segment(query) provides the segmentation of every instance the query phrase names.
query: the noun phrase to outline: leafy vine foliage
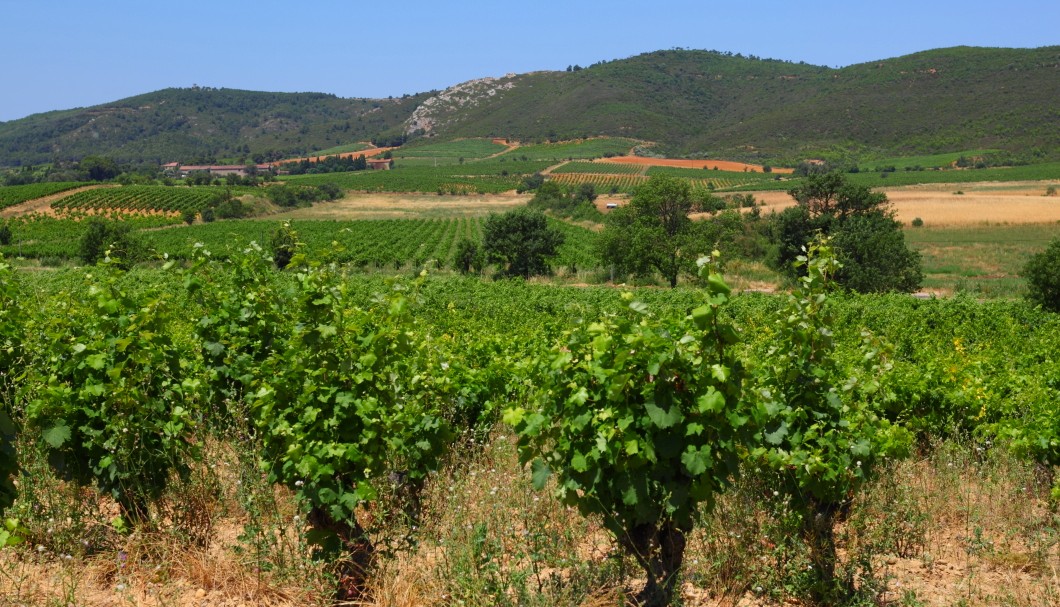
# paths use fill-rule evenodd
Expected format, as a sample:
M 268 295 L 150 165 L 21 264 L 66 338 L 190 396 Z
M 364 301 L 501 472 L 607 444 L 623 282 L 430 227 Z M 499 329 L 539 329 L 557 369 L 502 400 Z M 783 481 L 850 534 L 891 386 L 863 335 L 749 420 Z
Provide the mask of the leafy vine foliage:
M 260 374 L 260 367 L 273 353 L 285 337 L 290 325 L 285 303 L 286 290 L 277 281 L 273 268 L 273 258 L 255 241 L 226 260 L 218 260 L 202 246 L 197 246 L 193 266 L 185 276 L 184 286 L 199 306 L 199 317 L 194 327 L 205 369 L 209 421 L 215 429 L 231 428 L 234 422 L 244 417 L 243 405 L 245 395 L 251 391 Z
M 558 498 L 575 506 L 585 515 L 600 515 L 605 526 L 646 571 L 648 581 L 638 600 L 647 605 L 668 605 L 673 596 L 688 534 L 701 510 L 712 508 L 716 494 L 724 490 L 738 470 L 739 456 L 753 434 L 752 413 L 743 395 L 744 368 L 734 352 L 738 334 L 718 316 L 731 290 L 706 262 L 700 268 L 707 285 L 707 302 L 682 318 L 654 316 L 643 303 L 631 302 L 629 313 L 609 316 L 592 323 L 583 322 L 566 333 L 564 342 L 541 360 L 542 374 L 535 408 L 510 407 L 503 416 L 518 432 L 521 460 L 532 463 L 534 484 L 541 489 L 554 472 Z
M 409 507 L 416 509 L 416 493 L 429 471 L 435 468 L 452 435 L 443 413 L 447 388 L 446 370 L 424 332 L 413 331 L 410 292 L 399 284 L 365 308 L 353 304 L 346 283 L 333 267 L 305 268 L 296 275 L 299 291 L 292 330 L 263 364 L 259 385 L 250 397 L 250 415 L 261 443 L 262 463 L 272 481 L 286 484 L 311 508 L 308 519 L 313 528 L 313 540 L 328 551 L 342 550 L 349 558 L 340 573 L 339 598 L 359 597 L 374 547 L 355 514 L 359 506 L 376 501 L 380 484 L 399 479 L 411 492 Z
M 889 368 L 882 346 L 866 334 L 862 352 L 862 367 L 847 377 L 848 370 L 837 362 L 827 295 L 830 277 L 841 267 L 826 239 L 815 243 L 796 261 L 806 273 L 798 279 L 798 291 L 789 297 L 787 309 L 778 317 L 775 344 L 769 351 L 757 388 L 764 425 L 762 439 L 750 454 L 765 470 L 772 470 L 795 511 L 801 512 L 804 538 L 809 545 L 818 582 L 813 591 L 819 600 L 834 600 L 836 592 L 853 592 L 853 579 L 835 580 L 836 553 L 834 529 L 857 491 L 872 478 L 882 459 L 907 455 L 911 440 L 909 431 L 878 416 L 873 400 L 882 396 L 880 378 Z
M 15 445 L 16 429 L 10 417 L 17 374 L 21 375 L 24 354 L 22 340 L 23 325 L 25 321 L 24 309 L 20 302 L 19 291 L 12 268 L 0 258 L 0 514 L 13 503 L 17 492 L 12 478 L 18 473 Z
M 186 373 L 179 346 L 173 342 L 171 303 L 155 290 L 134 296 L 121 286 L 119 270 L 103 264 L 88 276 L 88 289 L 67 296 L 60 314 L 45 321 L 43 359 L 33 370 L 43 375 L 34 379 L 40 389 L 26 407 L 26 423 L 41 432 L 52 464 L 61 475 L 86 485 L 93 483 L 116 500 L 126 518 L 135 524 L 148 521 L 148 506 L 161 495 L 173 474 L 185 475 L 198 450 L 191 440 L 193 400 L 199 382 Z

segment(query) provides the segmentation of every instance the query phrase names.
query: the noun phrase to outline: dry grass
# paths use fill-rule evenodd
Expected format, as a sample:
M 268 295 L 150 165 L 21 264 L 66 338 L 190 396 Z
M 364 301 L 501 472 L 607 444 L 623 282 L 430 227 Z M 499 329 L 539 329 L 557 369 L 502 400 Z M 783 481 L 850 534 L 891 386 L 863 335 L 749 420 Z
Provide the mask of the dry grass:
M 1020 224 L 1054 222 L 1060 221 L 1060 198 L 1045 195 L 1046 189 L 1052 182 L 1021 182 L 1001 183 L 985 182 L 962 184 L 938 184 L 876 189 L 885 193 L 895 210 L 897 219 L 908 225 L 915 218 L 920 218 L 930 227 L 994 224 Z M 785 191 L 754 192 L 755 198 L 765 202 L 765 211 L 782 210 L 795 204 L 793 200 Z
M 298 209 L 275 215 L 275 219 L 349 220 L 370 219 L 392 219 L 467 216 L 485 216 L 492 212 L 503 212 L 523 205 L 530 199 L 530 195 L 504 194 L 459 196 L 406 193 L 401 194 L 381 193 L 348 193 L 342 199 L 324 204 L 317 204 L 310 208 Z
M 1059 517 L 1047 508 L 1048 481 L 1033 467 L 1002 450 L 946 443 L 935 446 L 930 456 L 898 463 L 856 503 L 841 531 L 843 556 L 851 566 L 868 554 L 874 569 L 857 571 L 862 584 L 874 583 L 883 604 L 982 607 L 997 605 L 1044 607 L 1060 604 Z M 442 605 L 619 605 L 643 583 L 635 564 L 621 557 L 600 525 L 530 487 L 526 471 L 519 466 L 511 436 L 502 429 L 482 443 L 461 442 L 452 461 L 428 481 L 422 523 L 417 529 L 376 518 L 375 543 L 411 532 L 414 544 L 395 543 L 377 564 L 368 605 L 391 607 Z M 206 545 L 197 545 L 188 534 L 165 529 L 127 536 L 111 547 L 88 556 L 66 557 L 47 548 L 39 553 L 34 545 L 0 552 L 0 605 L 78 605 L 275 606 L 323 604 L 327 583 L 319 565 L 290 554 L 282 567 L 261 571 L 243 534 L 243 525 L 254 523 L 285 534 L 279 522 L 298 512 L 289 492 L 261 485 L 259 503 L 272 505 L 256 513 L 239 505 L 248 477 L 231 445 L 211 449 L 218 484 L 180 488 L 190 507 L 203 508 L 203 486 L 215 487 L 214 505 L 208 509 L 210 537 Z M 786 507 L 773 501 L 749 478 L 718 502 L 717 508 L 689 538 L 683 589 L 684 605 L 760 607 L 799 604 L 798 591 L 807 561 Z

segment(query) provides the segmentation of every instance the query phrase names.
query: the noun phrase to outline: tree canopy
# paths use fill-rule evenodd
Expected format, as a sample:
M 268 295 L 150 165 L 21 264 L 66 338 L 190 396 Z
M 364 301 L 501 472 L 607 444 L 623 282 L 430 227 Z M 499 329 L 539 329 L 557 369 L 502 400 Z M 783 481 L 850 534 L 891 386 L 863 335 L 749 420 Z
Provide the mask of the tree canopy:
M 486 220 L 483 227 L 483 250 L 489 261 L 503 264 L 506 275 L 527 277 L 548 274 L 550 270 L 548 260 L 556 255 L 559 247 L 565 241 L 562 233 L 548 225 L 547 218 L 541 213 L 525 208 L 517 208 L 503 214 L 491 214 Z
M 611 264 L 619 275 L 648 276 L 654 270 L 663 275 L 673 288 L 683 267 L 691 267 L 698 255 L 692 241 L 692 223 L 689 214 L 696 205 L 696 195 L 688 181 L 666 176 L 654 176 L 636 190 L 629 204 L 610 213 L 599 243 L 600 256 L 606 264 Z
M 803 184 L 793 188 L 788 193 L 798 202 L 797 206 L 789 208 L 774 217 L 771 230 L 771 240 L 777 248 L 772 262 L 775 268 L 792 276 L 798 272 L 793 265 L 816 234 L 831 236 L 842 268 L 834 277 L 837 284 L 859 292 L 916 291 L 923 278 L 919 253 L 907 248 L 900 224 L 895 218 L 885 194 L 871 191 L 868 187 L 851 184 L 839 172 L 808 176 Z

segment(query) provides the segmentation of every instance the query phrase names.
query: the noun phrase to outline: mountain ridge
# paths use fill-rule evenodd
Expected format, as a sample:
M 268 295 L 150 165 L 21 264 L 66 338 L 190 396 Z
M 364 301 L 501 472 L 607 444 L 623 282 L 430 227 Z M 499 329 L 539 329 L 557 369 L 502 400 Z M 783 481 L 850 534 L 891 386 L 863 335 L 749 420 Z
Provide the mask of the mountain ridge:
M 570 139 L 594 136 L 621 136 L 656 142 L 659 150 L 674 155 L 697 155 L 792 162 L 829 153 L 893 155 L 992 148 L 1044 158 L 1060 156 L 1060 45 L 1030 49 L 948 47 L 837 68 L 711 51 L 677 49 L 650 52 L 561 71 L 543 71 L 473 79 L 442 90 L 387 99 L 344 99 L 325 93 L 273 93 L 227 89 L 165 89 L 97 106 L 43 113 L 0 124 L 0 166 L 71 160 L 90 154 L 107 155 L 124 162 L 186 161 L 213 158 L 275 159 L 375 137 L 399 142 L 408 137 L 499 137 L 525 140 Z

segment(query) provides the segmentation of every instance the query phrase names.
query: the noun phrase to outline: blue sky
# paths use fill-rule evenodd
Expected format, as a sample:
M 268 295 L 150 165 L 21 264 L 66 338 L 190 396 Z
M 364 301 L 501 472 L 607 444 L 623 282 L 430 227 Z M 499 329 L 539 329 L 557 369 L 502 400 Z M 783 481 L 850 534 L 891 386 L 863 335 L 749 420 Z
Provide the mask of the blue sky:
M 1060 44 L 1060 1 L 842 1 L 752 0 L 727 9 L 718 1 L 497 1 L 449 2 L 412 0 L 275 2 L 271 0 L 158 1 L 0 0 L 0 57 L 4 58 L 0 86 L 0 122 L 39 112 L 94 105 L 168 87 L 208 86 L 269 91 L 318 91 L 346 97 L 385 97 L 443 88 L 472 78 L 538 70 L 557 70 L 674 47 L 720 50 L 829 66 L 842 66 L 954 45 L 1033 47 Z

